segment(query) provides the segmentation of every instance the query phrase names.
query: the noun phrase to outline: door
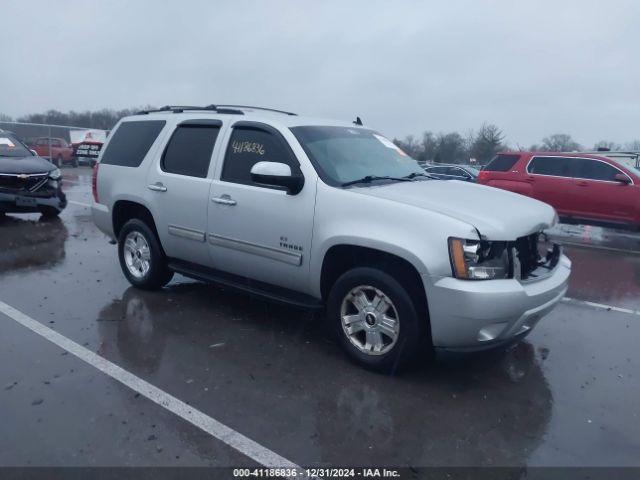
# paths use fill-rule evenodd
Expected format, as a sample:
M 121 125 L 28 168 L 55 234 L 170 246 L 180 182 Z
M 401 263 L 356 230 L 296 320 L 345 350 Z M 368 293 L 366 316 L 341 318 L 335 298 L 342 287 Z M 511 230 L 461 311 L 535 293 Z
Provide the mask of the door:
M 551 205 L 562 215 L 575 215 L 579 213 L 580 207 L 575 186 L 576 166 L 576 159 L 571 157 L 551 156 L 534 156 L 527 166 L 524 181 L 531 185 L 531 191 L 533 197 Z
M 309 257 L 311 246 L 316 187 L 316 178 L 306 174 L 304 187 L 297 195 L 290 195 L 281 189 L 257 184 L 252 181 L 250 171 L 254 164 L 261 161 L 286 163 L 294 174 L 301 174 L 300 165 L 291 148 L 281 133 L 273 127 L 261 123 L 240 121 L 236 123 L 231 130 L 222 166 L 212 183 L 209 210 L 208 234 L 211 263 L 213 268 L 243 277 L 307 293 L 309 288 Z
M 633 220 L 635 213 L 635 199 L 637 198 L 634 194 L 637 187 L 633 185 L 630 177 L 619 169 L 601 160 L 584 158 L 576 158 L 578 172 L 574 181 L 576 191 L 575 195 L 577 203 L 576 209 L 580 210 L 580 216 L 607 221 L 621 221 L 625 222 Z M 616 174 L 622 174 L 629 178 L 630 183 L 626 184 L 615 180 Z
M 223 122 L 217 120 L 187 120 L 177 125 L 158 161 L 150 169 L 147 180 L 150 202 L 159 236 L 166 254 L 170 257 L 207 266 L 209 262 L 209 254 L 206 242 L 207 213 L 211 180 L 209 175 L 211 160 L 215 155 L 216 140 Z

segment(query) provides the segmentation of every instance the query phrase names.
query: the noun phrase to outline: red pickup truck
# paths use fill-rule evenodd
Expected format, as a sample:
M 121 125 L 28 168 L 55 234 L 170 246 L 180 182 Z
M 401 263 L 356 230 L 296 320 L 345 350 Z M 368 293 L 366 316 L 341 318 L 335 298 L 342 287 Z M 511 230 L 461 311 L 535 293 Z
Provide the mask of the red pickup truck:
M 35 139 L 29 146 L 31 148 L 41 157 L 47 158 L 58 167 L 62 166 L 64 164 L 69 164 L 76 168 L 78 165 L 77 157 L 75 157 L 73 148 L 64 138 L 58 138 L 40 137 Z

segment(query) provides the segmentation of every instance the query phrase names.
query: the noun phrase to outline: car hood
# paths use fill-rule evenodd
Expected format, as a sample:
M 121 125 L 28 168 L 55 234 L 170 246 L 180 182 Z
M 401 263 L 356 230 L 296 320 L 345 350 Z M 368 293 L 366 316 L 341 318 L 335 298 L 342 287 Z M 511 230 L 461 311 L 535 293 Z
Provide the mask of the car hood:
M 453 180 L 449 181 L 430 180 L 426 181 L 400 182 L 388 184 L 353 188 L 354 193 L 372 196 L 421 208 L 449 216 L 465 222 L 476 228 L 483 237 L 492 240 L 512 240 L 551 227 L 556 220 L 555 210 L 548 204 L 521 195 L 491 187 Z
M 36 156 L 29 156 L 25 157 L 0 157 L 0 174 L 26 174 L 43 173 L 51 171 L 57 168 L 52 164 L 43 158 Z

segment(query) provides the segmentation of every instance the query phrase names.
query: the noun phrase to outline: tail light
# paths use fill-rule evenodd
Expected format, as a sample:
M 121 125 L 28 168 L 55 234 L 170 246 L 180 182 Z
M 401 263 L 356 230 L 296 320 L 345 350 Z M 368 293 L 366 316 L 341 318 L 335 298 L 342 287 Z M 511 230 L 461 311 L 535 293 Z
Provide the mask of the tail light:
M 92 190 L 93 198 L 95 203 L 99 203 L 99 201 L 97 189 L 97 179 L 99 167 L 99 163 L 96 163 L 93 168 L 92 181 Z
M 478 177 L 478 181 L 487 181 L 489 176 L 487 171 L 480 171 Z

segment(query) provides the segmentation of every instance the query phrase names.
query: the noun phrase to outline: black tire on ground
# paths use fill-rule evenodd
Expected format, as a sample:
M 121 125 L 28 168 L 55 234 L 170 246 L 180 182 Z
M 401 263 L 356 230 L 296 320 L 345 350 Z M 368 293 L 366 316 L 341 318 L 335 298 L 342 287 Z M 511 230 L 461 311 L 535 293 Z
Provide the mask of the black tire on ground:
M 156 236 L 152 229 L 143 221 L 139 219 L 131 219 L 125 223 L 120 232 L 118 239 L 118 256 L 123 273 L 131 284 L 136 287 L 145 290 L 156 290 L 161 288 L 165 285 L 172 279 L 174 272 L 168 268 L 166 259 Z M 150 255 L 150 266 L 148 272 L 142 277 L 135 277 L 129 270 L 126 264 L 124 246 L 127 237 L 131 232 L 136 232 L 142 236 L 149 247 Z
M 376 268 L 360 267 L 348 271 L 338 278 L 331 290 L 327 303 L 327 316 L 341 346 L 354 361 L 365 368 L 388 373 L 397 371 L 401 367 L 411 361 L 422 351 L 427 352 L 433 349 L 427 333 L 427 312 L 420 312 L 416 302 L 412 298 L 405 287 L 396 278 Z M 390 299 L 397 311 L 400 326 L 396 342 L 388 352 L 377 355 L 368 354 L 363 352 L 351 342 L 342 325 L 341 310 L 343 300 L 357 286 L 369 286 L 379 290 Z
M 59 216 L 61 212 L 61 211 L 55 208 L 49 207 L 42 207 L 40 211 L 41 211 L 42 216 L 45 218 L 55 218 Z

